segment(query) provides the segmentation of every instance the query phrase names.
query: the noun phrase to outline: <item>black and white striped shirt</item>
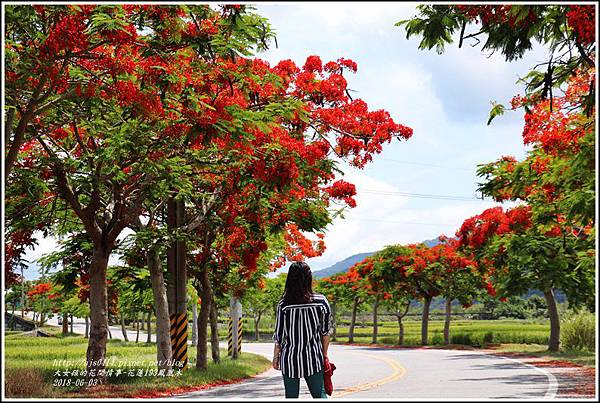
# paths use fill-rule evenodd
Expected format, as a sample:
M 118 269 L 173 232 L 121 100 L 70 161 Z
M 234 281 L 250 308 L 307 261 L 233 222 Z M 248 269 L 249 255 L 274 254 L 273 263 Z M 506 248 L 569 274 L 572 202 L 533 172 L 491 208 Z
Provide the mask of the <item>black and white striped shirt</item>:
M 277 304 L 275 331 L 273 338 L 280 346 L 281 350 L 279 363 L 282 374 L 292 378 L 299 378 L 309 376 L 322 370 L 324 366 L 323 346 L 321 337 L 329 334 L 331 310 L 326 297 L 320 294 L 313 294 L 313 302 L 309 303 L 283 306 L 283 299 Z

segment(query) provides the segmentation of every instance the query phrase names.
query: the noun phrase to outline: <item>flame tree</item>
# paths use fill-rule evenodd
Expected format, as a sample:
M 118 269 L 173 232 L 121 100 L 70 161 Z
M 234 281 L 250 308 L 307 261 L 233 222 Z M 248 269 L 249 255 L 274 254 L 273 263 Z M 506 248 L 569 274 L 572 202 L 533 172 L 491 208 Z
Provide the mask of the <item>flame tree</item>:
M 517 293 L 527 291 L 525 287 L 534 287 L 544 292 L 551 320 L 550 350 L 559 350 L 560 324 L 554 296 L 554 288 L 564 290 L 570 305 L 593 307 L 595 268 L 595 152 L 594 109 L 590 117 L 586 116 L 581 103 L 583 96 L 589 92 L 589 78 L 593 72 L 572 77 L 564 96 L 553 100 L 519 99 L 513 102 L 516 108 L 528 104 L 528 111 L 525 116 L 524 142 L 534 146 L 523 161 L 517 161 L 511 157 L 504 157 L 497 161 L 480 167 L 479 174 L 487 180 L 479 186 L 481 191 L 499 201 L 510 200 L 519 200 L 527 203 L 527 219 L 531 223 L 525 232 L 514 234 L 503 234 L 493 245 L 497 251 L 495 263 L 507 269 L 495 274 L 504 289 Z
M 7 181 L 10 187 L 36 177 L 47 189 L 46 197 L 70 219 L 79 223 L 93 244 L 89 278 L 91 328 L 87 357 L 89 366 L 102 369 L 106 348 L 107 320 L 106 270 L 108 259 L 125 227 L 139 228 L 140 216 L 146 216 L 144 223 L 152 240 L 163 197 L 191 197 L 194 208 L 187 230 L 200 230 L 210 209 L 205 208 L 214 199 L 221 215 L 211 210 L 211 216 L 234 218 L 220 233 L 208 234 L 223 248 L 227 238 L 244 235 L 243 247 L 235 253 L 251 272 L 264 242 L 259 223 L 246 237 L 246 225 L 230 232 L 235 225 L 234 213 L 243 200 L 231 201 L 236 190 L 245 186 L 257 201 L 273 195 L 273 190 L 289 192 L 298 184 L 316 200 L 325 192 L 334 198 L 352 198 L 352 188 L 342 181 L 324 187 L 333 178 L 331 162 L 323 161 L 330 152 L 349 158 L 354 165 L 361 168 L 393 138 L 409 138 L 412 130 L 394 122 L 386 111 L 370 111 L 362 100 L 349 98 L 342 72 L 357 70 L 353 61 L 343 59 L 323 65 L 318 57 L 309 57 L 301 70 L 288 60 L 273 67 L 251 56 L 255 50 L 264 49 L 271 34 L 266 21 L 243 6 L 234 5 L 213 9 L 207 6 L 102 5 L 66 6 L 12 6 L 7 9 L 7 102 L 13 118 L 8 120 Z M 306 183 L 299 179 L 297 163 L 301 158 L 314 172 Z M 56 215 L 43 222 L 31 216 L 20 216 L 20 222 L 29 220 L 47 229 Z M 158 239 L 153 256 L 157 261 L 165 240 Z M 273 221 L 285 222 L 287 217 L 277 217 L 277 203 L 273 203 Z M 196 238 L 208 252 L 210 238 Z M 260 222 L 249 213 L 243 218 L 246 223 Z M 240 177 L 253 167 L 251 179 Z M 152 277 L 160 281 L 158 269 Z M 165 294 L 159 289 L 154 298 Z
M 396 24 L 405 26 L 407 37 L 418 35 L 422 37 L 420 48 L 435 48 L 442 54 L 445 45 L 452 42 L 454 33 L 459 32 L 459 47 L 467 40 L 474 40 L 478 44 L 484 39 L 483 49 L 492 52 L 498 51 L 509 61 L 521 58 L 536 40 L 548 47 L 548 59 L 534 67 L 523 79 L 526 95 L 512 98 L 510 110 L 525 109 L 524 143 L 532 148 L 521 163 L 509 156 L 481 167 L 477 173 L 487 181 L 479 185 L 481 192 L 497 200 L 522 200 L 525 206 L 505 211 L 500 208 L 490 209 L 466 221 L 459 231 L 462 247 L 468 247 L 481 258 L 478 262 L 489 269 L 487 275 L 503 293 L 524 292 L 528 286 L 542 289 L 547 302 L 551 324 L 549 350 L 559 350 L 560 325 L 553 288 L 558 286 L 565 291 L 571 304 L 589 303 L 593 294 L 593 279 L 595 272 L 594 229 L 595 221 L 595 55 L 596 49 L 595 26 L 595 5 L 554 5 L 445 5 L 419 6 L 419 16 Z M 489 121 L 509 109 L 502 104 L 494 104 Z M 489 283 L 488 290 L 495 294 L 495 287 Z

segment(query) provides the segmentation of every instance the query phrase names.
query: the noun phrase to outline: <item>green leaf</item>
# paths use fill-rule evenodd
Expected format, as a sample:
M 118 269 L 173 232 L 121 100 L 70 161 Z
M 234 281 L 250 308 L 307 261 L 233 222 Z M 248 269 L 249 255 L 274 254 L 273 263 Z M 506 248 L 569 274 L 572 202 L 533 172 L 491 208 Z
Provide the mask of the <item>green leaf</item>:
M 496 103 L 497 102 L 492 102 L 492 106 L 493 106 L 490 112 L 488 122 L 487 120 L 487 125 L 490 125 L 492 121 L 496 116 L 503 115 L 506 109 L 504 105 Z

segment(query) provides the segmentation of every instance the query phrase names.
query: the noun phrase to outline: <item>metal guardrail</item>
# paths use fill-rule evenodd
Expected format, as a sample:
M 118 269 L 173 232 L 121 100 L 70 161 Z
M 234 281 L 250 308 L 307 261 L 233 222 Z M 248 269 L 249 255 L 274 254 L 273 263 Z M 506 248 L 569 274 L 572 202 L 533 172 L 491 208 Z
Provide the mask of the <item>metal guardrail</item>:
M 26 332 L 29 331 L 29 332 L 34 331 L 36 332 L 36 336 L 45 337 L 50 337 L 50 334 L 42 330 L 38 329 L 36 324 L 32 321 L 10 313 L 6 312 L 4 313 L 6 328 L 12 330 L 18 330 Z
M 30 331 L 36 329 L 36 324 L 32 321 L 10 313 L 5 312 L 5 323 L 9 329 L 13 330 L 17 330 Z

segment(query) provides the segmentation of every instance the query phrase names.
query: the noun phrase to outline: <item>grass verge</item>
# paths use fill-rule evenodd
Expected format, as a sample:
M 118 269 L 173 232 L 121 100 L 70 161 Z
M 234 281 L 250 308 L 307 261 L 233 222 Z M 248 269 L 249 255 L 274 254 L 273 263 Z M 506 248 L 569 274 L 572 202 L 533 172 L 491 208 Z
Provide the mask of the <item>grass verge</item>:
M 221 350 L 221 362 L 217 364 L 210 362 L 206 371 L 199 371 L 194 368 L 196 350 L 194 346 L 188 349 L 188 356 L 194 359 L 188 370 L 179 376 L 129 376 L 131 370 L 135 375 L 140 370 L 153 369 L 156 355 L 156 348 L 154 344 L 138 343 L 109 340 L 107 347 L 107 358 L 111 360 L 107 368 L 115 370 L 105 385 L 90 388 L 80 385 L 86 377 L 63 374 L 65 369 L 80 371 L 84 369 L 84 359 L 87 347 L 87 339 L 77 335 L 59 336 L 47 338 L 23 336 L 19 334 L 10 334 L 5 337 L 5 388 L 7 397 L 44 397 L 48 398 L 105 397 L 155 397 L 201 389 L 215 385 L 230 383 L 262 373 L 270 367 L 270 362 L 264 357 L 248 353 L 242 353 L 239 359 L 235 361 L 228 357 L 226 351 Z M 71 360 L 72 364 L 56 366 L 54 360 Z M 114 375 L 119 368 L 123 371 L 119 376 Z M 56 375 L 57 369 L 61 371 L 60 375 Z

